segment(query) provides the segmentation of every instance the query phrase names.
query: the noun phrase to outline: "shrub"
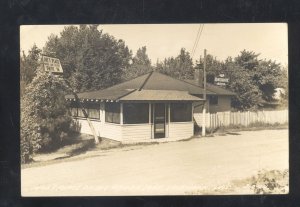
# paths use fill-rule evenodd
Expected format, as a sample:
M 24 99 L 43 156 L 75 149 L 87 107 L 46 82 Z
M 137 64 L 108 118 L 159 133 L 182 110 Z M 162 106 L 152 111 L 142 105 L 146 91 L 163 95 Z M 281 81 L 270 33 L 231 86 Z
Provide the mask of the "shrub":
M 24 163 L 29 162 L 32 158 L 33 154 L 38 151 L 52 150 L 59 147 L 61 143 L 67 139 L 69 134 L 74 132 L 71 115 L 69 115 L 66 102 L 64 97 L 67 90 L 67 88 L 62 80 L 50 74 L 43 73 L 39 73 L 27 87 L 21 101 L 21 162 Z
M 265 171 L 264 169 L 264 171 L 260 171 L 256 177 L 252 177 L 251 182 L 251 186 L 255 193 L 258 194 L 271 194 L 288 193 L 288 170 L 286 170 L 282 172 L 278 170 Z

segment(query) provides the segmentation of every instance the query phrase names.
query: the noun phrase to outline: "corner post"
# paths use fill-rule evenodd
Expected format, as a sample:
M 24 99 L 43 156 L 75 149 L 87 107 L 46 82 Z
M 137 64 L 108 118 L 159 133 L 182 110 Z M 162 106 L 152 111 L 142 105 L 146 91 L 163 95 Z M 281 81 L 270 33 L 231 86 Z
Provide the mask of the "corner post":
M 123 125 L 123 103 L 120 103 L 120 125 Z
M 202 136 L 205 136 L 206 134 L 206 101 L 207 103 L 206 96 L 206 49 L 204 49 L 204 58 L 203 71 L 203 75 L 204 83 L 203 81 L 204 92 L 203 96 L 204 100 L 203 110 L 202 114 L 203 112 L 202 127 Z

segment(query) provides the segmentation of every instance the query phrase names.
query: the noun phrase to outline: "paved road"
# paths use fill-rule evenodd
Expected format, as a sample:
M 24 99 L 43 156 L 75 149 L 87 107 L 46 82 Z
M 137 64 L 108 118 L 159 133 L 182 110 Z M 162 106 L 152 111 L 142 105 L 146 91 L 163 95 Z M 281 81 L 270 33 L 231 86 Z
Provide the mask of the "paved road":
M 213 187 L 227 183 L 234 179 L 242 179 L 256 174 L 258 170 L 265 169 L 288 169 L 288 130 L 266 130 L 260 131 L 239 132 L 241 135 L 231 135 L 197 139 L 184 142 L 175 142 L 156 145 L 128 147 L 115 150 L 98 152 L 98 156 L 75 161 L 65 162 L 38 167 L 23 169 L 21 173 L 22 196 L 84 196 L 94 195 L 98 196 L 105 195 L 144 195 L 148 194 L 157 195 L 162 195 L 183 194 L 192 191 L 204 189 Z

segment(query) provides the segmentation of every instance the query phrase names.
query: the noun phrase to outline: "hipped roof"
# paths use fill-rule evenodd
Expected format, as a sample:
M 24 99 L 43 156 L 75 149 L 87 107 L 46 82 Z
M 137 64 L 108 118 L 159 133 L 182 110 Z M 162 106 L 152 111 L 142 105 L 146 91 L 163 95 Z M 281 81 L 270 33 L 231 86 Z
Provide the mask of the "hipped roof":
M 235 93 L 227 89 L 225 89 L 221 87 L 208 83 L 206 84 L 207 86 L 207 91 L 210 91 L 218 95 L 225 95 L 232 96 L 236 95 Z M 184 80 L 187 82 L 194 85 L 199 86 L 196 82 L 195 80 Z
M 198 97 L 191 95 L 186 91 L 182 91 L 164 90 L 136 90 L 121 98 L 120 97 L 120 101 L 199 101 L 204 100 Z
M 168 76 L 155 71 L 151 72 L 143 75 L 133 79 L 113 86 L 103 90 L 99 90 L 90 92 L 79 93 L 78 95 L 79 99 L 104 100 L 119 101 L 138 100 L 143 101 L 141 100 L 153 101 L 157 100 L 190 101 L 195 101 L 204 100 L 192 95 L 202 95 L 204 92 L 203 88 L 200 87 L 187 81 L 178 80 Z M 216 93 L 210 90 L 206 90 L 208 95 L 216 95 Z M 76 98 L 72 95 L 67 95 L 65 99 L 73 99 Z

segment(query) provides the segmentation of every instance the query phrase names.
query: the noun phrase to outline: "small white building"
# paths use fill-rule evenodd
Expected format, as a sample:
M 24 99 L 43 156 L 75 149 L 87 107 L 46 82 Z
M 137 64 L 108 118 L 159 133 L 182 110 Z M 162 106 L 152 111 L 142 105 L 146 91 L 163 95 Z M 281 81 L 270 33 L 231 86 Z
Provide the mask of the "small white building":
M 81 93 L 78 94 L 81 104 L 85 108 L 94 127 L 99 136 L 123 142 L 133 141 L 136 142 L 148 141 L 152 139 L 185 139 L 194 135 L 193 111 L 193 103 L 203 103 L 204 100 L 194 95 L 203 92 L 201 88 L 192 84 L 172 78 L 157 72 L 151 72 L 131 80 L 111 87 L 103 90 Z M 66 98 L 70 103 L 72 115 L 81 128 L 81 133 L 92 134 L 91 130 L 83 113 L 73 95 L 67 95 Z

